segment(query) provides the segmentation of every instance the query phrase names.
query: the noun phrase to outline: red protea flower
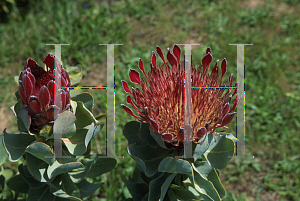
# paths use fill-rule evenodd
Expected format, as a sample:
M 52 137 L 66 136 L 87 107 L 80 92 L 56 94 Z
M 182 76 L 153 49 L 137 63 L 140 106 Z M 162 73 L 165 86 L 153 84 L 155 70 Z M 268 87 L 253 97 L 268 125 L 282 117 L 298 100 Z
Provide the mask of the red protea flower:
M 63 67 L 61 70 L 61 83 L 62 89 L 55 89 L 55 72 L 58 72 L 56 68 L 55 70 L 53 65 L 58 66 L 62 64 L 51 54 L 48 54 L 42 63 L 45 63 L 47 67 L 47 72 L 43 68 L 37 65 L 36 61 L 30 58 L 28 58 L 24 68 L 19 77 L 19 92 L 23 106 L 28 110 L 28 114 L 31 116 L 32 122 L 30 128 L 34 130 L 38 131 L 45 125 L 53 125 L 54 121 L 54 109 L 56 108 L 60 112 L 61 112 L 70 108 L 70 95 L 69 88 L 71 85 L 70 79 L 68 74 Z M 60 108 L 54 104 L 55 96 L 58 98 L 61 96 L 61 108 Z
M 132 94 L 127 96 L 127 103 L 131 104 L 139 116 L 134 114 L 130 108 L 122 104 L 122 108 L 129 114 L 135 117 L 140 121 L 149 123 L 154 131 L 161 134 L 164 141 L 177 146 L 184 141 L 184 119 L 185 101 L 184 82 L 185 76 L 184 63 L 180 61 L 181 50 L 176 44 L 172 52 L 168 50 L 167 57 L 167 63 L 160 48 L 156 47 L 156 51 L 163 61 L 164 64 L 158 67 L 156 60 L 156 54 L 152 51 L 151 69 L 146 75 L 141 58 L 139 61 L 139 68 L 147 78 L 142 80 L 138 71 L 129 69 L 129 77 L 132 82 L 137 84 L 141 87 L 134 87 L 130 90 L 126 81 L 121 81 L 125 92 Z M 207 47 L 206 54 L 202 60 L 202 65 L 197 67 L 192 66 L 192 87 L 203 87 L 198 89 L 192 88 L 192 126 L 192 141 L 199 143 L 198 140 L 206 134 L 214 134 L 217 128 L 223 127 L 227 129 L 226 125 L 231 122 L 234 117 L 236 108 L 240 100 L 240 96 L 236 93 L 238 88 L 238 83 L 235 83 L 235 88 L 233 91 L 229 88 L 223 88 L 222 78 L 227 70 L 227 62 L 225 57 L 221 63 L 221 76 L 219 79 L 218 70 L 218 60 L 208 75 L 209 66 L 212 60 L 211 49 Z M 229 77 L 229 86 L 232 87 L 233 77 L 232 73 Z M 235 96 L 232 107 L 230 107 L 231 99 Z

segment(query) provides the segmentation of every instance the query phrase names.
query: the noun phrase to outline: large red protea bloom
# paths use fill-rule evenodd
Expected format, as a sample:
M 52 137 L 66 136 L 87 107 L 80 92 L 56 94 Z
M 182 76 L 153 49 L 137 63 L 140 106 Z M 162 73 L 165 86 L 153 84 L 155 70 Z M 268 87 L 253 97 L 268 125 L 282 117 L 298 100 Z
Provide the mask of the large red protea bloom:
M 69 88 L 71 84 L 69 76 L 65 69 L 61 67 L 61 83 L 62 89 L 55 89 L 55 72 L 58 72 L 56 68 L 55 70 L 53 65 L 58 66 L 62 64 L 51 54 L 48 54 L 42 63 L 45 63 L 47 67 L 47 72 L 41 67 L 37 65 L 37 62 L 30 58 L 28 58 L 24 68 L 19 77 L 19 92 L 23 106 L 27 109 L 32 121 L 30 128 L 38 132 L 44 125 L 53 125 L 54 121 L 54 109 L 56 108 L 60 112 L 61 112 L 70 108 L 70 95 Z M 56 106 L 54 101 L 55 97 L 60 98 L 61 95 L 61 107 Z
M 180 61 L 181 50 L 176 44 L 172 52 L 168 51 L 167 56 L 167 63 L 160 48 L 156 46 L 156 51 L 163 61 L 164 64 L 158 67 L 156 61 L 156 54 L 152 52 L 151 70 L 146 75 L 141 58 L 139 61 L 139 68 L 147 79 L 141 79 L 138 71 L 130 69 L 129 72 L 130 81 L 137 84 L 142 88 L 135 87 L 130 90 L 126 81 L 122 81 L 122 85 L 125 91 L 133 96 L 134 101 L 129 94 L 127 97 L 127 103 L 131 104 L 139 116 L 135 115 L 130 108 L 122 104 L 122 108 L 129 114 L 135 117 L 140 121 L 149 123 L 154 131 L 162 135 L 162 139 L 167 142 L 177 146 L 184 141 L 184 129 L 185 91 L 184 82 L 185 76 L 184 63 Z M 198 140 L 206 134 L 214 134 L 217 128 L 224 127 L 231 122 L 235 114 L 235 110 L 240 100 L 240 96 L 236 93 L 238 88 L 237 82 L 232 93 L 231 88 L 226 88 L 222 82 L 222 78 L 227 70 L 227 63 L 225 57 L 221 63 L 221 76 L 219 79 L 218 70 L 218 60 L 212 69 L 210 74 L 208 74 L 209 65 L 212 62 L 211 49 L 207 47 L 206 54 L 202 60 L 202 65 L 197 67 L 192 66 L 192 87 L 199 87 L 197 88 L 192 88 L 192 126 L 192 141 L 199 143 Z M 232 73 L 229 77 L 229 86 L 232 87 L 233 77 Z M 231 99 L 235 96 L 232 107 L 230 107 Z

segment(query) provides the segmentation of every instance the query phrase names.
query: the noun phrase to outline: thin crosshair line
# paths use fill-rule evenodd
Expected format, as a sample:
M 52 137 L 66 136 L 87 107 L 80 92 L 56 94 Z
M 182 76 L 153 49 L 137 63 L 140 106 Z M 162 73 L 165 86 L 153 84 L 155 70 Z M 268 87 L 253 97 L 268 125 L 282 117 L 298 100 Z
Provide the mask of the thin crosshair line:
M 193 89 L 206 88 L 220 89 L 235 89 L 238 87 L 215 87 L 211 86 L 213 87 L 192 87 Z

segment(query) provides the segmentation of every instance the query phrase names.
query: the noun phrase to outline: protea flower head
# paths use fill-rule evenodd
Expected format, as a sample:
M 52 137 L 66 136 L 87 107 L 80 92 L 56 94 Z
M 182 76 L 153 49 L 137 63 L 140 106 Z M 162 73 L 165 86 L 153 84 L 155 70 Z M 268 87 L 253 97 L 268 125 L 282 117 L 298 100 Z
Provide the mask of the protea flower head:
M 129 77 L 132 82 L 140 86 L 134 87 L 130 90 L 126 81 L 122 81 L 122 85 L 125 92 L 129 93 L 126 100 L 128 104 L 132 105 L 137 114 L 136 116 L 130 108 L 122 104 L 122 108 L 129 114 L 133 116 L 142 122 L 150 123 L 153 130 L 161 135 L 164 141 L 178 147 L 184 140 L 184 135 L 185 89 L 184 85 L 185 75 L 184 63 L 180 61 L 181 51 L 179 47 L 175 45 L 172 53 L 169 49 L 166 56 L 167 62 L 160 48 L 157 45 L 156 51 L 162 60 L 164 64 L 158 66 L 156 62 L 156 54 L 152 51 L 151 70 L 147 73 L 145 72 L 142 60 L 139 58 L 139 68 L 145 76 L 145 80 L 141 77 L 138 71 L 131 69 L 129 71 Z M 209 66 L 212 61 L 211 49 L 207 47 L 206 54 L 201 61 L 202 65 L 198 65 L 198 67 L 192 66 L 192 126 L 192 140 L 197 143 L 202 143 L 198 140 L 206 134 L 215 134 L 217 128 L 227 128 L 226 125 L 231 122 L 234 117 L 236 108 L 240 100 L 240 96 L 237 93 L 238 83 L 235 83 L 235 87 L 232 87 L 233 81 L 233 75 L 231 74 L 228 79 L 230 88 L 226 88 L 222 81 L 223 76 L 227 70 L 227 62 L 225 58 L 221 61 L 221 77 L 218 73 L 219 69 L 218 60 L 209 74 Z M 232 98 L 234 98 L 232 106 L 230 106 Z
M 60 112 L 70 109 L 70 95 L 69 88 L 71 85 L 70 79 L 68 74 L 63 67 L 61 70 L 61 89 L 55 88 L 55 74 L 59 70 L 54 69 L 54 65 L 58 66 L 62 64 L 51 54 L 48 54 L 42 63 L 46 63 L 47 71 L 43 68 L 39 66 L 35 60 L 28 58 L 24 68 L 22 72 L 20 72 L 19 79 L 19 92 L 23 106 L 28 110 L 28 114 L 30 115 L 32 120 L 30 128 L 38 132 L 44 125 L 53 125 L 54 121 L 54 111 L 56 108 Z M 54 101 L 56 96 L 56 98 L 61 98 L 61 107 L 56 106 Z

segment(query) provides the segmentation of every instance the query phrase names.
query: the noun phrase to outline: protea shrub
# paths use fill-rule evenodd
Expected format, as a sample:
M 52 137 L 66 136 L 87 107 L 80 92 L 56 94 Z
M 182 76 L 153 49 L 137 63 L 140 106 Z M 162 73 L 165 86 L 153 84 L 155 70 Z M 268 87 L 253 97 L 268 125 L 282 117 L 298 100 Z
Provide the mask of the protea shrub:
M 23 158 L 18 167 L 18 174 L 13 176 L 11 174 L 2 176 L 0 171 L 0 191 L 5 185 L 5 194 L 9 196 L 0 197 L 6 200 L 20 200 L 17 196 L 23 196 L 23 200 L 33 201 L 40 200 L 67 200 L 71 199 L 80 201 L 94 193 L 94 191 L 101 187 L 100 183 L 90 183 L 90 181 L 98 181 L 99 176 L 113 169 L 116 164 L 116 160 L 102 155 L 91 152 L 91 141 L 100 131 L 104 125 L 100 125 L 92 113 L 94 103 L 94 99 L 92 95 L 88 93 L 80 93 L 70 97 L 71 82 L 80 81 L 77 75 L 70 73 L 70 77 L 59 61 L 52 54 L 48 54 L 44 61 L 46 66 L 45 70 L 41 67 L 31 58 L 27 59 L 25 66 L 19 76 L 19 88 L 16 93 L 17 103 L 11 108 L 15 115 L 17 122 L 19 133 L 11 134 L 5 128 L 0 135 L 0 167 L 6 159 L 7 154 L 10 162 L 15 162 Z M 6 171 L 2 167 L 2 171 Z
M 70 109 L 70 91 L 71 82 L 68 74 L 66 70 L 62 67 L 61 68 L 61 76 L 59 76 L 61 79 L 61 89 L 55 89 L 55 73 L 58 73 L 58 68 L 53 67 L 62 65 L 52 54 L 48 54 L 42 63 L 46 63 L 47 70 L 39 66 L 35 60 L 28 58 L 23 70 L 20 72 L 19 79 L 19 93 L 23 106 L 28 110 L 28 114 L 31 116 L 32 121 L 31 125 L 31 129 L 38 131 L 45 125 L 53 125 L 54 121 L 54 110 L 57 109 L 57 114 Z M 55 98 L 61 98 L 61 102 L 60 107 L 54 104 Z
M 226 167 L 235 150 L 234 142 L 235 138 L 232 134 L 225 133 L 228 124 L 233 120 L 240 97 L 237 92 L 238 83 L 233 84 L 233 75 L 228 76 L 228 82 L 223 81 L 227 68 L 227 62 L 224 58 L 220 65 L 220 76 L 219 72 L 219 64 L 218 59 L 210 71 L 209 66 L 212 61 L 211 49 L 208 47 L 200 65 L 192 65 L 191 78 L 192 89 L 191 94 L 192 112 L 191 125 L 185 125 L 185 63 L 181 61 L 181 50 L 176 44 L 172 51 L 168 50 L 166 60 L 161 50 L 158 46 L 155 50 L 164 63 L 158 66 L 156 53 L 152 52 L 151 65 L 150 71 L 146 73 L 142 60 L 139 59 L 138 65 L 144 77 L 137 70 L 129 69 L 129 80 L 137 86 L 130 89 L 126 81 L 122 81 L 122 85 L 127 95 L 126 102 L 132 106 L 133 110 L 123 104 L 121 106 L 127 113 L 139 120 L 128 122 L 124 127 L 123 133 L 128 141 L 128 153 L 137 163 L 131 180 L 126 180 L 128 188 L 134 200 L 201 200 L 212 201 L 221 200 L 225 195 L 225 190 L 219 179 L 219 170 Z M 185 154 L 184 145 L 192 145 L 192 155 Z M 191 138 L 185 137 L 185 128 L 191 134 Z

